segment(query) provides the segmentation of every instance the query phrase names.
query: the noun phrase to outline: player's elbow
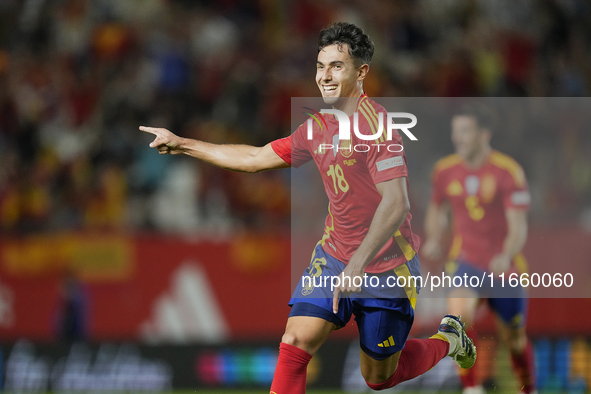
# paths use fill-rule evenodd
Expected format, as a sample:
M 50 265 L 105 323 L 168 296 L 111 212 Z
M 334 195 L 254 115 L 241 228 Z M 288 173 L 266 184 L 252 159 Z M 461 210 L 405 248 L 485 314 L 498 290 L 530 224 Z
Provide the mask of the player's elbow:
M 260 152 L 261 148 L 257 148 L 257 150 L 252 152 L 244 158 L 241 168 L 241 172 L 252 173 L 257 173 L 263 171 L 267 169 L 264 164 L 264 160 L 261 157 Z
M 410 203 L 407 198 L 402 205 L 402 207 L 401 209 L 405 215 L 410 212 Z
M 397 208 L 396 210 L 397 216 L 406 216 L 410 211 L 410 203 L 408 199 L 404 199 L 397 204 Z
M 408 201 L 404 202 L 403 202 L 399 205 L 398 206 L 393 215 L 392 220 L 396 222 L 397 223 L 399 223 L 405 219 L 410 211 L 410 205 Z

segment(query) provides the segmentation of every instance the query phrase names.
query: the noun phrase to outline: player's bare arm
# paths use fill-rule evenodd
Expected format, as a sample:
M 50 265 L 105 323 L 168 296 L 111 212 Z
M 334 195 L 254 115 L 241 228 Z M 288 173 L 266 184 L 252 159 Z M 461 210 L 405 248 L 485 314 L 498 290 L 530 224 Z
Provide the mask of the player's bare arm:
M 449 204 L 445 202 L 438 204 L 432 200 L 428 207 L 425 219 L 425 223 L 426 241 L 424 245 L 421 249 L 421 254 L 431 260 L 438 260 L 444 257 L 443 237 L 450 227 L 449 214 Z
M 196 158 L 213 165 L 232 171 L 252 173 L 273 169 L 286 168 L 291 166 L 278 156 L 272 148 L 270 143 L 262 147 L 248 146 L 250 145 L 213 144 L 202 141 L 180 137 L 166 129 L 140 126 L 140 130 L 157 136 L 149 146 L 157 149 L 160 154 L 185 154 Z
M 393 236 L 403 222 L 410 209 L 405 177 L 401 177 L 377 184 L 376 187 L 378 191 L 382 196 L 381 202 L 378 206 L 374 215 L 367 234 L 357 250 L 353 255 L 343 271 L 342 275 L 353 278 L 357 276 L 363 276 L 365 268 L 389 239 Z M 335 288 L 333 300 L 333 311 L 336 313 L 338 309 L 338 300 L 341 293 L 349 294 L 360 291 L 360 287 L 354 287 L 352 281 L 343 281 L 346 282 L 351 282 Z
M 528 229 L 527 216 L 527 209 L 509 208 L 505 210 L 505 214 L 508 230 L 508 231 L 503 243 L 503 248 L 502 252 L 494 256 L 491 260 L 489 267 L 490 271 L 497 273 L 501 273 L 507 270 L 510 266 L 512 260 L 523 248 L 526 242 Z

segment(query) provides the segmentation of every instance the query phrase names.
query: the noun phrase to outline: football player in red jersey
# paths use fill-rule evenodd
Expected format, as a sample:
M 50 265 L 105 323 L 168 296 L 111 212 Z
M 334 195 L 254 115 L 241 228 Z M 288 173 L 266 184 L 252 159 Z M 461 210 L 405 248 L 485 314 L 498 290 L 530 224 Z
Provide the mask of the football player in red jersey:
M 162 128 L 140 127 L 140 130 L 154 134 L 156 138 L 150 145 L 163 154 L 186 154 L 220 167 L 234 171 L 254 172 L 300 165 L 313 159 L 319 169 L 330 204 L 324 234 L 314 250 L 310 264 L 288 303 L 292 307 L 280 346 L 279 357 L 271 389 L 276 394 L 305 393 L 307 363 L 333 330 L 344 326 L 354 314 L 360 334 L 361 372 L 369 387 L 377 390 L 388 388 L 426 372 L 448 354 L 462 368 L 471 368 L 476 357 L 476 350 L 458 318 L 449 314 L 444 317 L 437 333 L 429 339 L 407 339 L 414 317 L 414 309 L 419 288 L 412 277 L 421 276 L 417 253 L 419 238 L 411 231 L 408 195 L 408 172 L 400 135 L 396 131 L 390 140 L 376 135 L 375 142 L 382 144 L 367 151 L 351 149 L 358 143 L 367 142 L 352 134 L 346 145 L 325 150 L 321 145 L 326 141 L 338 141 L 339 121 L 333 116 L 324 116 L 326 128 L 314 123 L 314 139 L 307 139 L 306 123 L 299 127 L 291 136 L 271 142 L 263 147 L 240 145 L 217 145 L 181 138 Z M 316 81 L 325 103 L 349 117 L 352 125 L 356 118 L 359 131 L 366 135 L 375 135 L 384 109 L 363 93 L 363 82 L 368 72 L 374 48 L 370 39 L 358 26 L 340 22 L 332 25 L 320 32 L 317 62 Z M 388 286 L 388 279 L 406 278 L 402 287 Z M 356 281 L 370 275 L 371 287 Z M 344 280 L 336 282 L 334 290 L 325 284 L 338 277 Z M 380 293 L 381 284 L 387 289 Z
M 527 215 L 530 199 L 527 182 L 521 166 L 513 159 L 491 148 L 490 142 L 493 128 L 493 113 L 484 105 L 475 103 L 466 105 L 453 116 L 451 124 L 451 138 L 457 152 L 440 160 L 435 165 L 432 176 L 432 197 L 425 219 L 426 240 L 421 253 L 434 261 L 443 258 L 443 239 L 449 226 L 448 214 L 450 210 L 453 223 L 453 239 L 445 270 L 450 274 L 482 277 L 482 273 L 527 272 L 527 265 L 521 253 L 527 237 Z M 495 313 L 499 335 L 510 351 L 514 371 L 520 381 L 521 392 L 528 393 L 535 391 L 535 369 L 532 346 L 527 337 L 525 326 L 527 307 L 527 299 L 522 288 L 512 289 L 502 288 L 499 282 L 490 282 L 487 278 L 483 287 L 451 289 L 448 295 L 448 306 L 450 313 L 461 315 L 468 325 L 468 334 L 476 339 L 476 332 L 473 325 L 475 312 L 480 303 L 486 301 Z M 464 393 L 477 394 L 485 392 L 482 386 L 476 379 L 475 369 L 459 371 L 464 388 Z

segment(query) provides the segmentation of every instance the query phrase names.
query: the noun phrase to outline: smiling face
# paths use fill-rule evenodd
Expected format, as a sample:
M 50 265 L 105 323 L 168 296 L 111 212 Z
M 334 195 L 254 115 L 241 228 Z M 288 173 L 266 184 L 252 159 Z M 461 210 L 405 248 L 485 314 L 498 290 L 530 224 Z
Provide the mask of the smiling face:
M 317 61 L 317 68 L 316 81 L 325 103 L 330 105 L 337 106 L 340 98 L 351 97 L 358 97 L 363 93 L 362 88 L 362 82 L 367 72 L 368 68 L 366 64 L 356 67 L 354 59 L 349 54 L 348 44 L 332 44 L 321 49 L 318 54 Z

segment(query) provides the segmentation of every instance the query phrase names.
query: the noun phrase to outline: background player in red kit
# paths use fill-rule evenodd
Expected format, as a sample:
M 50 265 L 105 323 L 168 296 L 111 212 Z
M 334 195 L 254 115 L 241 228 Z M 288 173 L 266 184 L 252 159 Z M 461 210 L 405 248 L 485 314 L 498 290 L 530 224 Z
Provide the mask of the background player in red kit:
M 530 200 L 527 182 L 521 166 L 511 158 L 491 148 L 490 141 L 493 127 L 491 114 L 487 107 L 471 103 L 462 108 L 452 119 L 452 140 L 457 153 L 439 160 L 434 167 L 432 179 L 433 188 L 432 197 L 425 220 L 427 239 L 422 251 L 423 255 L 434 260 L 442 258 L 443 248 L 442 240 L 448 227 L 448 213 L 451 208 L 454 236 L 446 269 L 449 274 L 481 277 L 484 270 L 497 274 L 512 270 L 524 273 L 527 269 L 525 260 L 520 253 L 527 239 L 527 216 Z M 535 367 L 533 359 L 533 348 L 526 335 L 525 324 L 527 300 L 521 287 L 514 290 L 502 288 L 500 283 L 485 282 L 485 287 L 472 289 L 464 288 L 451 290 L 448 296 L 448 308 L 451 314 L 461 314 L 468 324 L 468 334 L 476 339 L 476 332 L 473 325 L 474 315 L 479 304 L 486 299 L 496 315 L 500 337 L 510 351 L 514 371 L 519 379 L 522 393 L 530 393 L 535 390 Z M 476 380 L 475 369 L 459 371 L 465 392 L 473 394 L 483 393 L 484 389 Z
M 156 138 L 149 146 L 157 148 L 161 154 L 187 154 L 220 167 L 236 171 L 253 172 L 300 165 L 313 159 L 320 172 L 330 203 L 324 235 L 314 250 L 310 265 L 305 274 L 306 278 L 340 277 L 353 278 L 372 274 L 381 285 L 390 277 L 421 275 L 416 251 L 420 240 L 412 232 L 410 225 L 407 166 L 404 151 L 398 149 L 387 150 L 387 145 L 403 144 L 396 132 L 391 140 L 381 139 L 382 148 L 359 153 L 350 147 L 362 141 L 354 135 L 348 140 L 331 149 L 323 149 L 319 144 L 333 142 L 339 133 L 337 118 L 325 115 L 326 127 L 314 126 L 314 138 L 308 141 L 306 126 L 301 126 L 289 137 L 272 142 L 260 148 L 242 145 L 217 145 L 181 138 L 164 129 L 140 127 L 143 131 L 155 134 Z M 476 350 L 457 317 L 448 315 L 444 317 L 437 333 L 432 338 L 406 340 L 414 319 L 414 309 L 418 288 L 411 280 L 405 288 L 388 288 L 385 293 L 346 281 L 332 291 L 328 286 L 307 286 L 302 278 L 290 301 L 292 308 L 280 346 L 279 357 L 271 391 L 277 394 L 305 392 L 307 363 L 332 331 L 343 326 L 355 315 L 360 335 L 361 357 L 361 373 L 372 389 L 385 389 L 426 372 L 448 354 L 464 369 L 472 366 L 476 357 Z M 361 134 L 377 134 L 378 113 L 387 111 L 364 95 L 363 85 L 373 53 L 373 43 L 361 29 L 349 23 L 337 23 L 320 32 L 316 79 L 325 103 L 342 112 L 352 120 L 357 112 Z

